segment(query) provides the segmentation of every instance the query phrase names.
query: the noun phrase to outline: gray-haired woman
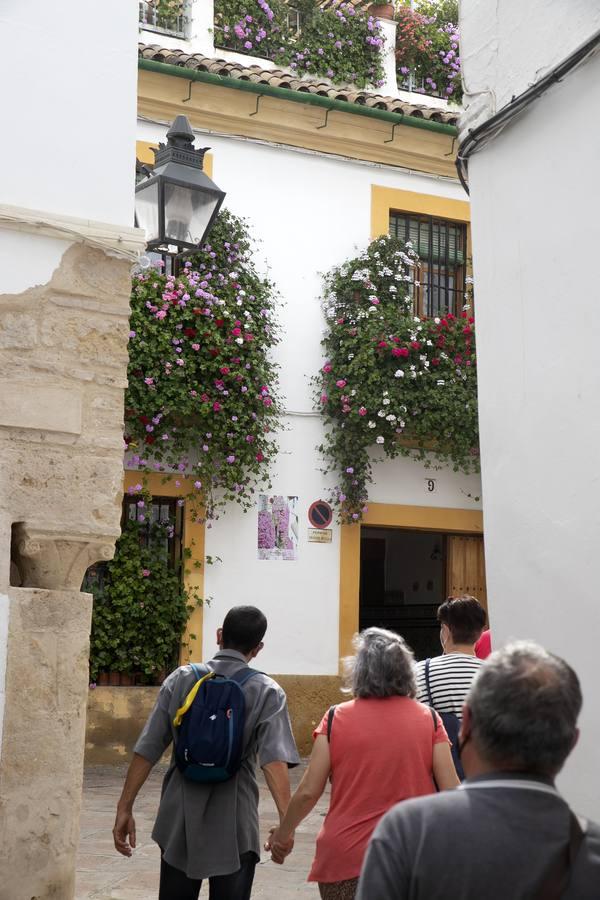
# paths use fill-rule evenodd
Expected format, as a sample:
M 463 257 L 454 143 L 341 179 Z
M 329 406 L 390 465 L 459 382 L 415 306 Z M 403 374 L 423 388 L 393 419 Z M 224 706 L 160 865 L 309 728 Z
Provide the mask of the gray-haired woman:
M 328 741 L 328 712 L 314 733 L 315 742 L 309 765 L 281 823 L 266 844 L 275 862 L 282 862 L 292 848 L 295 829 L 313 808 L 323 792 L 330 776 L 332 785 L 330 806 L 317 840 L 316 852 L 309 880 L 318 882 L 323 900 L 350 900 L 354 898 L 363 859 L 371 835 L 380 818 L 396 803 L 408 798 L 433 793 L 437 785 L 440 790 L 456 787 L 459 783 L 452 760 L 448 738 L 441 721 L 434 711 L 415 700 L 414 656 L 400 635 L 378 628 L 368 628 L 355 638 L 356 655 L 344 661 L 349 690 L 355 698 L 335 707 Z

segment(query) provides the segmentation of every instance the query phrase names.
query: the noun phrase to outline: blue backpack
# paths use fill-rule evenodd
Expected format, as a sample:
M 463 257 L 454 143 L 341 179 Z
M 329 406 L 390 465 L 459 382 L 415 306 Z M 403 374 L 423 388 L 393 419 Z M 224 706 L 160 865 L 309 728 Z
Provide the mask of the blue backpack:
M 242 686 L 252 677 L 260 672 L 244 667 L 228 677 L 219 674 L 205 666 L 190 664 L 198 680 L 187 695 L 183 705 L 178 709 L 172 724 L 179 729 L 175 745 L 175 764 L 186 778 L 199 783 L 217 783 L 226 781 L 233 777 L 241 766 L 244 748 L 243 743 L 245 719 L 245 700 Z
M 459 756 L 458 751 L 458 739 L 460 727 L 460 718 L 455 714 L 436 710 L 443 723 L 451 743 L 451 751 L 453 760 L 457 774 L 461 782 L 464 780 L 465 776 Z M 430 665 L 430 659 L 428 658 L 425 663 L 425 679 L 429 705 L 435 709 L 431 692 L 429 671 Z

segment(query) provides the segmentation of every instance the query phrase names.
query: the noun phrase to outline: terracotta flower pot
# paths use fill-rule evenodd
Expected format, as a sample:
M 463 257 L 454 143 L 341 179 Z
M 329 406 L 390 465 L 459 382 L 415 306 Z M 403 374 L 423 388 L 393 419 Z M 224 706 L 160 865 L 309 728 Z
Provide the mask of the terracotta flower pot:
M 98 686 L 105 686 L 109 684 L 109 672 L 100 672 L 97 677 L 96 682 Z
M 121 682 L 121 673 L 112 671 L 109 673 L 109 677 L 108 684 L 111 686 L 119 686 Z
M 369 14 L 375 17 L 379 18 L 394 19 L 394 5 L 391 3 L 372 3 L 368 10 Z

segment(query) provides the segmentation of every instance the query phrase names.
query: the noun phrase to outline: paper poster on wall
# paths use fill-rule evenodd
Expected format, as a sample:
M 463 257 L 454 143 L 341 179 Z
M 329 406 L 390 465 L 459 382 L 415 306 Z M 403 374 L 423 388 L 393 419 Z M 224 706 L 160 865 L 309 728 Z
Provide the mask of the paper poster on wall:
M 298 498 L 294 496 L 283 496 L 279 495 L 271 496 L 260 494 L 258 501 L 258 558 L 262 560 L 296 560 L 298 556 Z

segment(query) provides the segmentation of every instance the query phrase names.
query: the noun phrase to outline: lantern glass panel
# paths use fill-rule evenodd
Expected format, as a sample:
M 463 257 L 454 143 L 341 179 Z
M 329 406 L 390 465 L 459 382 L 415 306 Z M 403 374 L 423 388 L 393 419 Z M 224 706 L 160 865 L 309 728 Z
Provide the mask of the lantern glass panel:
M 195 246 L 200 244 L 217 206 L 219 199 L 218 195 L 165 181 L 164 187 L 165 225 L 165 238 L 170 243 L 179 245 L 184 244 Z
M 159 228 L 159 182 L 155 181 L 142 189 L 138 190 L 135 195 L 135 208 L 137 225 L 145 230 L 147 243 L 155 242 L 160 239 Z

